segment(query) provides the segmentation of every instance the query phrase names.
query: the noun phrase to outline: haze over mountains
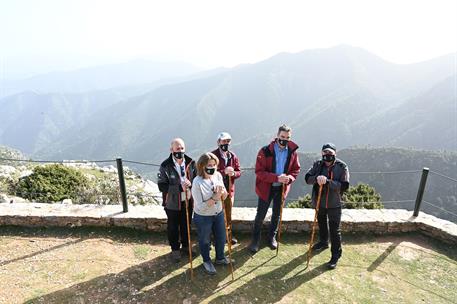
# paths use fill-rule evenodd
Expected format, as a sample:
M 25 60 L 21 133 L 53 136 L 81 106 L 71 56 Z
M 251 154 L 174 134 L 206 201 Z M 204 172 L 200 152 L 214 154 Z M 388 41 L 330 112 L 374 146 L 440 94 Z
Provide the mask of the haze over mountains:
M 230 132 L 234 139 L 233 149 L 237 151 L 244 165 L 253 164 L 257 149 L 272 139 L 279 125 L 286 122 L 293 127 L 293 138 L 300 146 L 300 151 L 316 151 L 325 141 L 333 141 L 340 148 L 357 145 L 398 146 L 438 150 L 457 150 L 456 107 L 456 53 L 415 64 L 401 65 L 390 63 L 362 49 L 342 45 L 333 48 L 309 50 L 294 54 L 282 53 L 258 63 L 190 75 L 192 68 L 182 67 L 164 76 L 139 79 L 130 74 L 121 76 L 109 68 L 99 67 L 90 72 L 58 75 L 59 80 L 52 83 L 44 76 L 34 83 L 46 93 L 23 92 L 0 99 L 0 144 L 17 148 L 36 157 L 64 159 L 84 159 L 121 156 L 132 159 L 157 162 L 166 156 L 171 138 L 179 136 L 185 139 L 190 154 L 194 155 L 214 147 L 217 133 L 223 130 Z M 105 90 L 81 90 L 82 85 L 69 86 L 75 78 L 82 80 L 98 80 L 100 85 L 93 88 Z M 119 76 L 119 80 L 107 81 L 104 75 Z
M 104 90 L 112 88 L 144 84 L 149 84 L 158 81 L 162 81 L 171 78 L 190 75 L 199 72 L 200 69 L 187 63 L 171 62 L 156 62 L 139 59 L 117 64 L 109 64 L 68 71 L 57 71 L 39 75 L 20 80 L 0 80 L 0 97 L 2 97 L 25 91 L 34 91 L 38 93 L 78 93 L 92 91 Z

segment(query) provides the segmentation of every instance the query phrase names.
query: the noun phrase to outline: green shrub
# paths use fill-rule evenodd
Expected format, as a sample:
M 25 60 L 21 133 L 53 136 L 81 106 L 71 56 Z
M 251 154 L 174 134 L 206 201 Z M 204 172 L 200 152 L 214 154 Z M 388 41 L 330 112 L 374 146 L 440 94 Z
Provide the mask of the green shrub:
M 381 195 L 376 192 L 375 188 L 367 184 L 360 183 L 355 186 L 350 186 L 347 192 L 343 194 L 344 207 L 348 209 L 378 209 L 385 208 L 381 202 Z
M 76 200 L 81 192 L 88 186 L 88 181 L 86 177 L 76 169 L 57 164 L 53 164 L 51 165 L 34 167 L 32 174 L 22 178 L 20 178 L 15 188 L 16 195 L 31 200 L 35 200 L 41 202 L 56 202 L 65 199 L 69 199 Z
M 375 188 L 367 184 L 360 183 L 355 186 L 350 186 L 348 190 L 344 193 L 342 199 L 344 203 L 344 208 L 351 209 L 378 209 L 385 208 L 381 202 L 381 195 L 376 192 Z M 289 203 L 286 207 L 293 208 L 313 208 L 311 204 L 311 195 L 307 193 L 304 197 L 300 197 L 299 200 Z
M 313 208 L 311 204 L 311 195 L 309 194 L 304 195 L 306 196 L 300 197 L 297 201 L 293 201 L 287 204 L 287 207 L 290 208 Z

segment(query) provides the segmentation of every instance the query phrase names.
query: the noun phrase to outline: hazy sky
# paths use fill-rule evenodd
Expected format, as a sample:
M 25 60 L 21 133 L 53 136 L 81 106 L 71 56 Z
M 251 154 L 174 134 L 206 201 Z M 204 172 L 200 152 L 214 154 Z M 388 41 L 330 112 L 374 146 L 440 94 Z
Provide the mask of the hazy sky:
M 389 61 L 400 63 L 416 62 L 457 51 L 457 0 L 405 1 L 401 0 L 361 1 L 324 1 L 320 0 L 306 1 L 249 1 L 219 1 L 215 0 L 197 1 L 148 0 L 144 1 L 50 0 L 31 1 L 17 0 L 0 0 L 0 67 L 3 71 L 3 76 L 45 70 L 73 68 L 81 66 L 129 60 L 133 58 L 148 58 L 160 60 L 186 61 L 205 68 L 220 66 L 230 67 L 242 63 L 252 63 L 269 57 L 279 52 L 297 52 L 305 49 L 329 47 L 343 43 L 364 48 Z

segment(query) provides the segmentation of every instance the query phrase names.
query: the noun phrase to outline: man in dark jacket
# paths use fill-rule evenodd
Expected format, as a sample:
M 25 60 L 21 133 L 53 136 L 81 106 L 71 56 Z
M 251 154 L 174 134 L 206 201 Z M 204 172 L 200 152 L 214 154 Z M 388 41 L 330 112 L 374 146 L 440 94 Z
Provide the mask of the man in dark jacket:
M 270 204 L 273 200 L 273 210 L 268 238 L 268 243 L 271 249 L 277 249 L 276 235 L 278 230 L 278 225 L 282 200 L 283 187 L 285 187 L 284 192 L 284 201 L 289 191 L 291 183 L 295 180 L 300 171 L 300 166 L 297 151 L 298 147 L 295 143 L 291 141 L 291 128 L 285 125 L 280 126 L 277 134 L 277 138 L 268 145 L 260 149 L 257 156 L 255 169 L 256 177 L 256 193 L 259 197 L 256 217 L 254 223 L 251 243 L 249 246 L 250 251 L 254 253 L 258 252 L 262 225 Z
M 162 193 L 163 203 L 167 217 L 167 225 L 168 239 L 172 251 L 171 256 L 175 261 L 179 261 L 181 257 L 180 249 L 184 255 L 188 253 L 188 248 L 187 221 L 191 222 L 193 207 L 193 203 L 190 190 L 193 180 L 196 175 L 196 169 L 195 162 L 185 154 L 185 145 L 183 139 L 177 138 L 172 141 L 170 149 L 170 154 L 168 158 L 162 162 L 158 175 L 158 185 L 159 189 Z M 186 218 L 186 197 L 189 203 L 188 210 L 188 214 L 189 218 Z
M 239 160 L 235 153 L 229 150 L 229 146 L 231 142 L 231 135 L 226 132 L 221 132 L 218 136 L 217 141 L 218 147 L 219 148 L 211 152 L 218 157 L 219 161 L 218 170 L 221 174 L 223 178 L 224 184 L 226 189 L 229 194 L 223 203 L 225 208 L 227 223 L 227 227 L 229 230 L 229 237 L 231 237 L 231 243 L 236 245 L 237 241 L 236 238 L 233 237 L 231 229 L 232 226 L 231 221 L 232 207 L 234 202 L 235 188 L 235 179 L 239 178 L 241 175 Z
M 327 265 L 331 270 L 336 267 L 338 260 L 342 255 L 340 226 L 342 209 L 341 196 L 349 187 L 349 173 L 348 166 L 342 161 L 336 158 L 336 146 L 330 142 L 322 146 L 322 159 L 315 162 L 305 175 L 305 180 L 307 184 L 313 185 L 312 196 L 312 203 L 314 208 L 317 203 L 318 190 L 321 185 L 322 187 L 321 199 L 319 203 L 318 221 L 319 229 L 319 242 L 313 245 L 312 251 L 320 251 L 328 248 L 329 229 L 330 230 L 331 250 L 331 258 Z M 327 216 L 328 218 L 328 227 L 327 224 Z

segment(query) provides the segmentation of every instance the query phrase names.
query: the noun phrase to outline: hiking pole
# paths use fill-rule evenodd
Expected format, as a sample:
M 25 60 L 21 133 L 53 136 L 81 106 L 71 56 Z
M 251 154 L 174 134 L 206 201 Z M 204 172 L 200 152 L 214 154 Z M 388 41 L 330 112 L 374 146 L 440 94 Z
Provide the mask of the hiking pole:
M 316 204 L 315 210 L 315 214 L 313 223 L 311 237 L 309 245 L 308 255 L 307 258 L 307 267 L 305 268 L 308 268 L 311 256 L 312 248 L 314 241 L 315 231 L 317 220 L 319 209 L 321 197 L 323 186 L 321 185 L 320 184 L 319 189 Z
M 189 212 L 188 208 L 189 206 L 189 201 L 187 191 L 187 186 L 185 190 L 185 191 L 186 217 L 187 230 L 188 242 L 188 249 L 189 259 L 191 274 L 191 281 L 193 278 L 193 273 L 192 254 L 192 244 L 190 234 Z
M 222 201 L 221 200 L 224 216 L 224 224 L 227 241 L 228 248 L 229 254 L 230 264 L 231 274 L 232 280 L 234 280 L 233 269 L 232 259 L 231 250 L 231 241 L 227 239 L 229 235 L 227 225 L 227 221 L 225 207 L 225 203 Z
M 228 196 L 230 199 L 230 203 L 231 207 L 230 210 L 230 214 L 232 215 L 233 209 L 233 199 L 231 195 L 231 187 L 232 183 L 231 176 L 229 176 L 229 184 L 228 182 L 229 187 L 228 192 Z M 230 236 L 229 234 L 230 239 L 229 240 L 231 244 L 232 242 L 233 235 L 232 232 L 232 216 L 230 218 Z
M 281 200 L 280 213 L 279 225 L 278 230 L 278 235 L 276 252 L 276 256 L 277 256 L 279 252 L 279 248 L 281 233 L 282 220 L 282 216 L 283 208 L 285 200 L 285 192 L 286 186 L 284 183 L 282 186 Z

